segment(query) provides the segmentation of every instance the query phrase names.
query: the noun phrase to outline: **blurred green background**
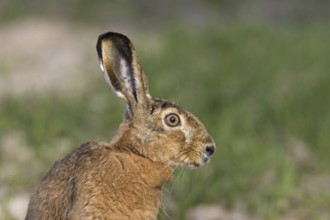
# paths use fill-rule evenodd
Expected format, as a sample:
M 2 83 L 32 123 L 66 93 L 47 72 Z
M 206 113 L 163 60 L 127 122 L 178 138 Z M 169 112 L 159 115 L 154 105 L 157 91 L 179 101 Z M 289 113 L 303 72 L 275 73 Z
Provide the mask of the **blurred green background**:
M 124 104 L 114 96 L 104 82 L 99 66 L 95 49 L 96 40 L 99 34 L 110 30 L 123 33 L 131 38 L 138 52 L 142 64 L 149 79 L 151 94 L 175 101 L 198 116 L 204 123 L 217 143 L 217 151 L 210 163 L 197 170 L 178 170 L 174 181 L 165 187 L 163 203 L 158 219 L 307 219 L 330 219 L 330 67 L 330 2 L 323 0 L 311 1 L 285 0 L 209 1 L 186 0 L 182 1 L 132 1 L 78 0 L 40 1 L 1 0 L 0 5 L 0 219 L 23 219 L 30 193 L 54 162 L 87 140 L 101 140 L 110 141 L 121 120 Z

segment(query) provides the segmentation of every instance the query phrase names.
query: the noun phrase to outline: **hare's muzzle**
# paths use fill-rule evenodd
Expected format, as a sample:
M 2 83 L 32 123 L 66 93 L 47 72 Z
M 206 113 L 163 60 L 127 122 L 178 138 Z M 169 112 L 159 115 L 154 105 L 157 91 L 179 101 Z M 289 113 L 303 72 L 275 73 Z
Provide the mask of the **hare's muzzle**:
M 210 146 L 206 146 L 205 151 L 203 155 L 204 156 L 203 161 L 205 163 L 209 162 L 211 156 L 215 151 L 215 146 L 211 145 Z
M 205 150 L 207 155 L 210 156 L 215 152 L 215 147 L 213 146 L 207 146 Z

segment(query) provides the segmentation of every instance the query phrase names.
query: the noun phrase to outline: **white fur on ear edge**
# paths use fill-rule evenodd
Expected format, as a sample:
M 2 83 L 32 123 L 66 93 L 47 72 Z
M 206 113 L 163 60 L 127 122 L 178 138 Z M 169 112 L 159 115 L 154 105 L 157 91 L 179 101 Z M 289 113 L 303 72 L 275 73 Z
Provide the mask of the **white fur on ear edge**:
M 113 93 L 117 96 L 126 100 L 125 96 L 120 92 L 115 90 L 111 84 L 111 82 L 108 74 L 107 74 L 103 65 L 103 63 L 100 59 L 99 63 L 100 61 L 100 68 L 102 71 L 106 82 L 110 87 Z

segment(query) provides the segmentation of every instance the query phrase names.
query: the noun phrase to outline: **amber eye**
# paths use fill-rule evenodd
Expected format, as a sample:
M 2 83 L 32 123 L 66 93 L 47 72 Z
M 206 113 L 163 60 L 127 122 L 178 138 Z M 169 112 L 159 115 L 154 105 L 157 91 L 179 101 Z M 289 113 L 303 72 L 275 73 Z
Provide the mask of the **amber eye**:
M 165 124 L 170 127 L 174 127 L 179 125 L 180 123 L 180 118 L 177 114 L 173 113 L 166 115 L 165 118 Z

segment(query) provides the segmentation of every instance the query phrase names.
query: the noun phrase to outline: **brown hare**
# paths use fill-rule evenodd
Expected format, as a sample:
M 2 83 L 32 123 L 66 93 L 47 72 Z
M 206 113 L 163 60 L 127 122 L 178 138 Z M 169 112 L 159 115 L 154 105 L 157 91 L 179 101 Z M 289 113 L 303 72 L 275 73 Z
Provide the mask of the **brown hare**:
M 97 49 L 101 68 L 107 82 L 117 96 L 125 100 L 127 105 L 123 120 L 115 136 L 110 143 L 100 142 L 88 142 L 83 144 L 54 165 L 42 180 L 31 197 L 25 220 L 62 219 L 156 219 L 162 196 L 161 187 L 172 178 L 173 169 L 177 167 L 187 167 L 194 168 L 199 167 L 208 162 L 215 149 L 215 143 L 201 122 L 192 114 L 173 103 L 159 98 L 153 98 L 149 95 L 147 78 L 140 65 L 135 49 L 127 37 L 118 33 L 109 32 L 98 36 Z

